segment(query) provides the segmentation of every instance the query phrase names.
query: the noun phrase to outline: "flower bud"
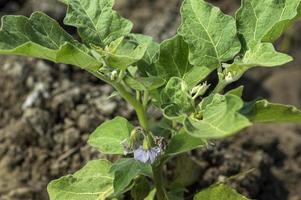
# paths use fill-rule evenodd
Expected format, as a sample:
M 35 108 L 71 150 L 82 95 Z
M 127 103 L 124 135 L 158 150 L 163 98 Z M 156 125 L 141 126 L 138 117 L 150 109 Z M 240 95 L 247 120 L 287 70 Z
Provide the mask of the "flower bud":
M 193 97 L 191 98 L 195 99 L 200 96 L 204 95 L 210 86 L 211 85 L 206 83 L 208 82 L 205 82 L 200 85 L 194 87 L 191 91 L 191 95 L 193 95 Z
M 118 76 L 118 71 L 117 70 L 113 70 L 111 73 L 110 79 L 113 81 L 117 80 Z

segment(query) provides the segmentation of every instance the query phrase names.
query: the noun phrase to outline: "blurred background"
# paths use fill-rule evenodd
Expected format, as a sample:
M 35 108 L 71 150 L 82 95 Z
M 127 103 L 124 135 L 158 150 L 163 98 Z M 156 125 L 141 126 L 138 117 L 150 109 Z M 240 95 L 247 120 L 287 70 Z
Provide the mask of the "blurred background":
M 86 143 L 89 133 L 105 120 L 120 115 L 135 120 L 133 109 L 117 97 L 110 99 L 106 98 L 113 92 L 112 88 L 83 71 L 61 64 L 55 64 L 42 60 L 13 56 L 0 56 L 0 200 L 48 200 L 46 186 L 49 181 L 77 170 L 88 160 L 103 157 L 97 151 L 89 147 Z M 236 175 L 230 182 L 238 191 L 253 199 L 266 200 L 301 200 L 301 125 L 287 124 L 274 125 L 256 125 L 235 136 L 222 141 L 215 141 L 210 148 L 190 153 L 190 159 L 185 156 L 178 158 L 168 165 L 166 169 L 169 181 L 182 183 L 189 188 L 186 193 L 187 200 L 196 192 L 219 180 Z M 287 31 L 277 43 L 277 49 L 292 55 L 295 60 L 284 67 L 271 69 L 257 68 L 248 72 L 238 84 L 245 84 L 244 100 L 251 100 L 260 95 L 274 102 L 291 104 L 301 108 L 301 20 Z M 159 42 L 175 34 L 177 28 L 180 22 L 179 11 L 181 0 L 117 0 L 116 8 L 124 17 L 128 18 L 134 22 L 134 32 L 147 34 L 153 36 Z M 34 11 L 41 10 L 62 23 L 66 7 L 54 0 L 0 0 L 0 16 L 8 14 L 20 14 L 28 16 Z M 240 4 L 240 0 L 211 0 L 210 2 L 218 6 L 226 13 L 233 15 Z M 68 32 L 76 36 L 76 29 L 69 27 L 65 27 Z

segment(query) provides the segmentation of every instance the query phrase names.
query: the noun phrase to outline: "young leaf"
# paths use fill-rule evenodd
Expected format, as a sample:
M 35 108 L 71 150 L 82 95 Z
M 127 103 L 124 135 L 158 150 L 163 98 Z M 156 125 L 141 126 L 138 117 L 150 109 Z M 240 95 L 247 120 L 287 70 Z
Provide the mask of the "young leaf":
M 96 148 L 101 152 L 107 154 L 124 154 L 124 149 L 122 143 L 125 140 L 129 138 L 130 134 L 134 127 L 124 118 L 120 117 L 117 117 L 112 120 L 108 121 L 107 121 L 100 125 L 90 136 L 88 142 L 89 145 Z
M 259 43 L 251 49 L 247 51 L 242 59 L 236 59 L 234 63 L 229 65 L 225 65 L 226 71 L 235 74 L 242 74 L 249 69 L 253 67 L 259 66 L 264 67 L 272 67 L 282 65 L 292 61 L 292 57 L 282 53 L 280 53 L 276 51 L 271 43 Z
M 205 67 L 210 71 L 211 71 L 219 67 L 222 63 L 230 60 L 240 51 L 241 47 L 237 34 L 235 20 L 230 16 L 223 14 L 220 9 L 209 4 L 202 0 L 185 0 L 181 9 L 182 23 L 178 32 L 189 45 L 190 53 L 189 59 L 191 63 L 196 66 Z
M 225 96 L 220 95 L 216 93 L 213 97 L 211 102 L 205 106 L 203 112 L 202 110 L 203 115 L 202 119 L 198 120 L 191 117 L 187 118 L 184 123 L 184 126 L 187 132 L 192 136 L 204 139 L 220 138 L 228 136 L 235 133 L 240 130 L 250 125 L 251 125 L 247 118 L 237 112 L 243 107 L 243 101 L 237 96 L 229 94 Z
M 177 77 L 172 77 L 168 82 L 165 87 L 161 94 L 162 104 L 162 108 L 164 111 L 165 117 L 170 118 L 178 117 L 179 115 L 187 113 L 192 111 L 193 109 L 193 102 L 191 97 L 188 91 L 188 87 L 186 83 L 181 79 Z
M 283 30 L 286 23 L 297 16 L 297 10 L 301 0 L 285 0 L 281 1 L 269 0 L 244 0 L 241 7 L 238 11 L 236 15 L 238 29 L 239 33 L 243 36 L 244 43 L 246 43 L 247 48 L 252 48 L 257 44 L 263 41 L 271 42 L 272 41 L 279 37 Z
M 196 138 L 190 135 L 185 132 L 177 134 L 174 136 L 173 136 L 165 152 L 166 155 L 172 156 L 186 152 L 194 149 L 199 148 L 205 145 L 206 143 L 206 141 L 198 138 Z
M 239 194 L 231 188 L 228 186 L 223 184 L 219 184 L 219 185 L 212 186 L 202 191 L 195 195 L 194 200 L 248 200 L 247 198 Z
M 109 66 L 119 69 L 124 71 L 129 66 L 133 64 L 142 59 L 147 49 L 147 45 L 143 44 L 139 44 L 135 41 L 131 40 L 131 38 L 127 37 L 122 37 L 110 43 L 108 47 L 104 49 L 100 48 L 96 48 L 96 50 L 104 59 Z
M 47 189 L 49 194 L 50 200 L 65 200 L 69 199 L 76 200 L 104 200 L 108 197 L 113 194 L 113 174 L 109 172 L 111 165 L 110 161 L 104 160 L 95 160 L 89 162 L 79 171 L 72 175 L 68 175 L 56 180 L 50 182 Z
M 111 172 L 115 174 L 114 184 L 114 192 L 115 194 L 119 194 L 123 192 L 125 188 L 129 185 L 134 178 L 139 175 L 143 175 L 147 176 L 152 177 L 152 169 L 150 165 L 143 163 L 131 158 L 125 158 L 119 160 L 115 163 L 112 165 Z
M 68 33 L 64 31 L 56 21 L 41 12 L 34 12 L 30 18 L 22 16 L 4 16 L 2 19 L 2 27 L 0 33 L 0 54 L 12 54 L 35 57 L 49 60 L 55 62 L 70 64 L 83 68 L 89 71 L 97 71 L 103 64 L 89 55 L 89 50 L 71 37 Z
M 119 38 L 128 34 L 131 30 L 133 26 L 131 22 L 119 16 L 112 8 L 115 0 L 85 0 L 87 1 L 79 0 L 60 0 L 68 6 L 67 14 L 65 18 L 64 23 L 78 28 L 78 32 L 83 41 L 88 45 L 92 44 L 103 47 L 113 41 Z
M 301 123 L 301 111 L 296 108 L 296 107 L 292 106 L 273 103 L 270 103 L 266 100 L 262 100 L 247 104 L 242 110 L 242 113 L 252 121 L 252 122 L 257 123 L 269 123 L 274 122 L 278 123 L 282 122 L 286 122 Z
M 149 65 L 150 65 L 156 61 L 158 56 L 160 46 L 159 45 L 157 42 L 153 41 L 153 38 L 149 36 L 138 34 L 129 34 L 129 38 L 130 37 L 137 41 L 138 44 L 142 45 L 142 44 L 147 46 L 147 49 L 144 56 L 142 60 Z

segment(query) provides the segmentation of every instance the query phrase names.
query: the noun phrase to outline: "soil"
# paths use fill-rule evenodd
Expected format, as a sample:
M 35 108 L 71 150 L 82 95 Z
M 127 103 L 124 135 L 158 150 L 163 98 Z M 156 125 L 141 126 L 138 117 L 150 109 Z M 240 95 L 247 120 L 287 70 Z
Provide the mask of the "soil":
M 46 184 L 51 180 L 75 171 L 82 167 L 84 163 L 91 159 L 104 157 L 86 144 L 89 133 L 105 120 L 120 115 L 135 120 L 134 110 L 118 97 L 108 98 L 113 91 L 111 87 L 82 71 L 62 64 L 55 64 L 41 60 L 11 56 L 0 56 L 0 196 L 0 200 L 47 200 Z M 220 141 L 214 141 L 208 148 L 189 153 L 192 161 L 186 171 L 188 179 L 180 180 L 188 186 L 188 190 L 185 194 L 188 200 L 196 192 L 217 181 L 226 180 L 240 192 L 253 199 L 266 200 L 301 200 L 301 126 L 294 124 L 285 124 L 273 125 L 256 125 L 233 137 Z M 238 84 L 246 85 L 244 97 L 248 101 L 260 96 L 275 102 L 286 103 L 301 107 L 301 70 L 300 49 L 301 39 L 300 34 L 301 22 L 291 28 L 279 42 L 278 48 L 288 52 L 295 57 L 295 61 L 284 67 L 271 69 L 255 69 L 248 72 Z M 151 35 L 158 41 L 168 38 L 174 34 L 180 22 L 179 11 L 181 0 L 130 0 L 117 2 L 116 8 L 126 17 L 131 19 L 135 23 L 134 31 Z M 35 10 L 42 10 L 62 22 L 65 8 L 54 0 L 0 0 L 0 15 L 9 14 L 23 14 L 28 15 Z M 220 6 L 225 13 L 233 14 L 238 5 L 236 0 L 216 1 L 211 2 Z M 167 172 L 168 177 L 176 181 L 183 178 L 180 173 L 186 170 L 176 170 L 170 163 Z M 69 27 L 68 31 L 75 34 L 75 30 Z

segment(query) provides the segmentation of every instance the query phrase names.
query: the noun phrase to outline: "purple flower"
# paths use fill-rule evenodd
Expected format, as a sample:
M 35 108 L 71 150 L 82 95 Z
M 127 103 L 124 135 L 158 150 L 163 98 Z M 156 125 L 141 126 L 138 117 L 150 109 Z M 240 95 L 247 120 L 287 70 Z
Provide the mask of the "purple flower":
M 155 160 L 161 153 L 161 149 L 158 147 L 154 147 L 150 149 L 146 150 L 141 146 L 140 147 L 134 150 L 134 158 L 139 161 L 144 163 L 151 164 L 155 161 Z

